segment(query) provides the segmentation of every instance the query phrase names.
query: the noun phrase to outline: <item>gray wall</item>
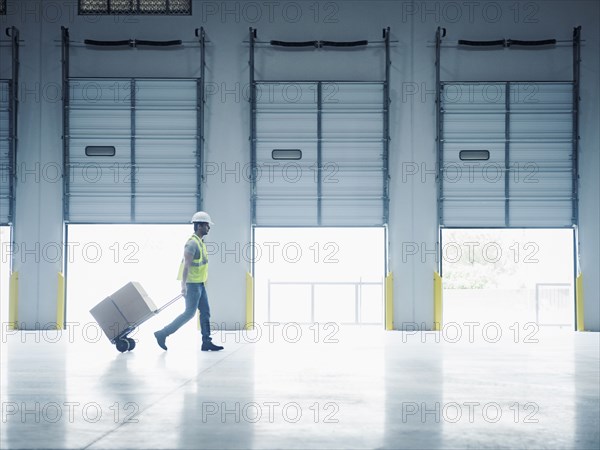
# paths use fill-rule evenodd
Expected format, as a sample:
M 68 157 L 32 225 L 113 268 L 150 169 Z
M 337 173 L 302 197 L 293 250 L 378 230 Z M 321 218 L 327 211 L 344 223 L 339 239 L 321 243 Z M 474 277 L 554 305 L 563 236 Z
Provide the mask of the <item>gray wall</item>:
M 24 44 L 21 50 L 21 103 L 18 165 L 32 171 L 18 181 L 16 243 L 33 251 L 26 258 L 16 257 L 14 269 L 20 272 L 19 321 L 30 327 L 55 320 L 56 276 L 62 264 L 42 258 L 45 244 L 63 241 L 61 201 L 62 183 L 51 173 L 44 173 L 44 164 L 62 164 L 61 103 L 56 90 L 61 80 L 60 49 L 60 26 L 69 27 L 72 39 L 193 39 L 194 28 L 205 27 L 209 38 L 206 81 L 210 84 L 206 125 L 206 161 L 232 168 L 249 163 L 247 86 L 248 72 L 247 27 L 258 27 L 259 39 L 303 40 L 316 39 L 343 40 L 380 40 L 382 28 L 390 25 L 395 43 L 392 49 L 391 170 L 391 203 L 389 231 L 389 269 L 394 272 L 394 326 L 400 329 L 405 321 L 433 326 L 432 275 L 438 265 L 432 253 L 436 240 L 436 188 L 434 175 L 405 176 L 408 168 L 435 170 L 434 50 L 431 46 L 437 26 L 448 28 L 448 42 L 461 38 L 479 40 L 504 38 L 523 39 L 571 39 L 573 26 L 583 26 L 581 125 L 580 261 L 585 283 L 586 329 L 600 331 L 600 268 L 599 147 L 599 40 L 600 4 L 596 1 L 401 2 L 397 1 L 194 2 L 192 17 L 80 17 L 76 15 L 77 1 L 8 1 L 8 15 L 0 18 L 2 28 L 12 25 L 19 27 Z M 442 79 L 496 80 L 500 79 L 545 80 L 570 79 L 571 55 L 569 47 L 557 50 L 480 52 L 444 50 Z M 357 52 L 320 52 L 284 53 L 264 50 L 257 54 L 257 77 L 264 78 L 313 79 L 317 78 L 376 79 L 383 77 L 383 57 L 380 49 Z M 198 76 L 198 53 L 194 50 L 162 52 L 147 50 L 108 52 L 75 48 L 72 54 L 72 76 Z M 217 174 L 208 178 L 205 190 L 205 206 L 218 224 L 211 232 L 211 239 L 232 249 L 238 241 L 242 246 L 250 240 L 249 186 L 242 177 L 238 183 L 230 175 L 224 183 Z M 244 321 L 245 274 L 250 265 L 229 255 L 224 262 L 211 265 L 211 298 L 214 318 L 231 326 Z M 3 48 L 0 76 L 7 77 L 10 69 L 9 57 Z M 414 243 L 424 250 L 416 255 L 406 255 L 406 243 Z

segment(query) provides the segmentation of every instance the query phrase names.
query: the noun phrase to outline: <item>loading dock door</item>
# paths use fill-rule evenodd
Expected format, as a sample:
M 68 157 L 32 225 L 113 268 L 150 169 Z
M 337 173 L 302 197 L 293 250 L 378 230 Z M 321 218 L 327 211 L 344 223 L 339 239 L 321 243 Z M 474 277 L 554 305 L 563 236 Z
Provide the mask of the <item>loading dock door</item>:
M 569 227 L 576 223 L 577 193 L 576 186 L 573 123 L 573 82 L 502 82 L 498 83 L 444 82 L 441 86 L 441 125 L 442 147 L 440 209 L 441 225 L 449 227 Z
M 69 80 L 68 143 L 65 161 L 69 176 L 65 190 L 65 219 L 72 223 L 180 223 L 189 221 L 190 212 L 197 209 L 200 196 L 200 168 L 198 117 L 198 79 L 79 79 L 73 78 Z
M 384 151 L 384 84 L 379 82 L 257 82 L 256 109 L 256 181 L 253 199 L 256 209 L 256 226 L 376 226 L 385 224 L 386 175 Z

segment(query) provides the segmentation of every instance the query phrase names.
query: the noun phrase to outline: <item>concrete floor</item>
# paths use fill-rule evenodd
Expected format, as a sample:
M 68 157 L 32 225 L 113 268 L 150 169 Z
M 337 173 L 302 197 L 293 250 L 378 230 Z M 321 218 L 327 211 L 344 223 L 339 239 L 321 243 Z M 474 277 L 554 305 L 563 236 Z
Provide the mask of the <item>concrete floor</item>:
M 120 355 L 103 336 L 96 342 L 94 327 L 73 327 L 59 335 L 54 332 L 3 332 L 1 348 L 1 392 L 2 399 L 1 448 L 88 448 L 92 449 L 215 448 L 381 448 L 434 449 L 441 448 L 596 449 L 600 448 L 600 333 L 565 333 L 550 335 L 521 328 L 519 336 L 506 328 L 498 342 L 492 342 L 494 334 L 475 329 L 472 338 L 465 327 L 459 340 L 454 329 L 443 334 L 386 332 L 370 327 L 340 329 L 304 328 L 296 343 L 296 327 L 261 328 L 262 335 L 240 332 L 216 333 L 215 342 L 223 342 L 227 349 L 219 353 L 201 353 L 195 326 L 188 324 L 168 340 L 169 352 L 160 351 L 152 338 L 153 325 L 144 325 L 137 336 L 137 349 Z

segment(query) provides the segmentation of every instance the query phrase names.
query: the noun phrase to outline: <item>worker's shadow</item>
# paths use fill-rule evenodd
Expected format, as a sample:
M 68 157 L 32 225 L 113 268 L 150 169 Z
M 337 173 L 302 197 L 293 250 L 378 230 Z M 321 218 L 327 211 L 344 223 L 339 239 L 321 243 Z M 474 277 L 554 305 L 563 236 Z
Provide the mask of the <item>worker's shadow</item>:
M 112 404 L 119 402 L 123 404 L 139 400 L 140 396 L 146 389 L 145 387 L 146 383 L 144 374 L 138 360 L 138 355 L 131 352 L 126 352 L 115 355 L 113 359 L 107 364 L 106 368 L 100 375 L 97 380 L 97 384 L 96 388 L 106 396 L 106 400 Z
M 96 389 L 103 394 L 111 405 L 117 402 L 123 405 L 132 403 L 141 408 L 138 404 L 141 399 L 149 399 L 157 390 L 157 375 L 166 369 L 167 353 L 163 352 L 155 359 L 150 368 L 143 354 L 136 354 L 132 352 L 123 352 L 115 355 L 113 359 L 107 364 L 106 368 L 100 375 L 96 381 Z

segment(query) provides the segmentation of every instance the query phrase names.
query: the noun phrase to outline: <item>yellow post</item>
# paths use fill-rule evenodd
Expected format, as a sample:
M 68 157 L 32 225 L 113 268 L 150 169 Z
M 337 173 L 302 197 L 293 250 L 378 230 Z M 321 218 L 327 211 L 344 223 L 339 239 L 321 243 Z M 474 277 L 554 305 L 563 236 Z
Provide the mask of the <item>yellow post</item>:
M 57 306 L 56 329 L 64 329 L 64 323 L 65 303 L 64 280 L 64 275 L 61 271 L 58 274 L 57 301 Z
M 394 330 L 393 323 L 393 273 L 389 272 L 385 279 L 385 330 Z
M 585 331 L 584 312 L 584 301 L 583 280 L 581 272 L 577 277 L 576 282 L 576 311 L 577 331 Z
M 253 277 L 248 271 L 246 274 L 246 320 L 245 329 L 250 330 L 254 328 L 254 296 Z
M 442 316 L 443 306 L 442 302 L 443 298 L 442 281 L 442 277 L 436 272 L 434 272 L 434 278 L 433 276 L 434 286 L 434 318 L 433 329 L 440 332 L 442 324 Z
M 18 272 L 12 272 L 10 276 L 9 283 L 9 316 L 8 320 L 9 322 L 8 326 L 10 330 L 14 330 L 18 329 L 18 281 L 19 277 Z

